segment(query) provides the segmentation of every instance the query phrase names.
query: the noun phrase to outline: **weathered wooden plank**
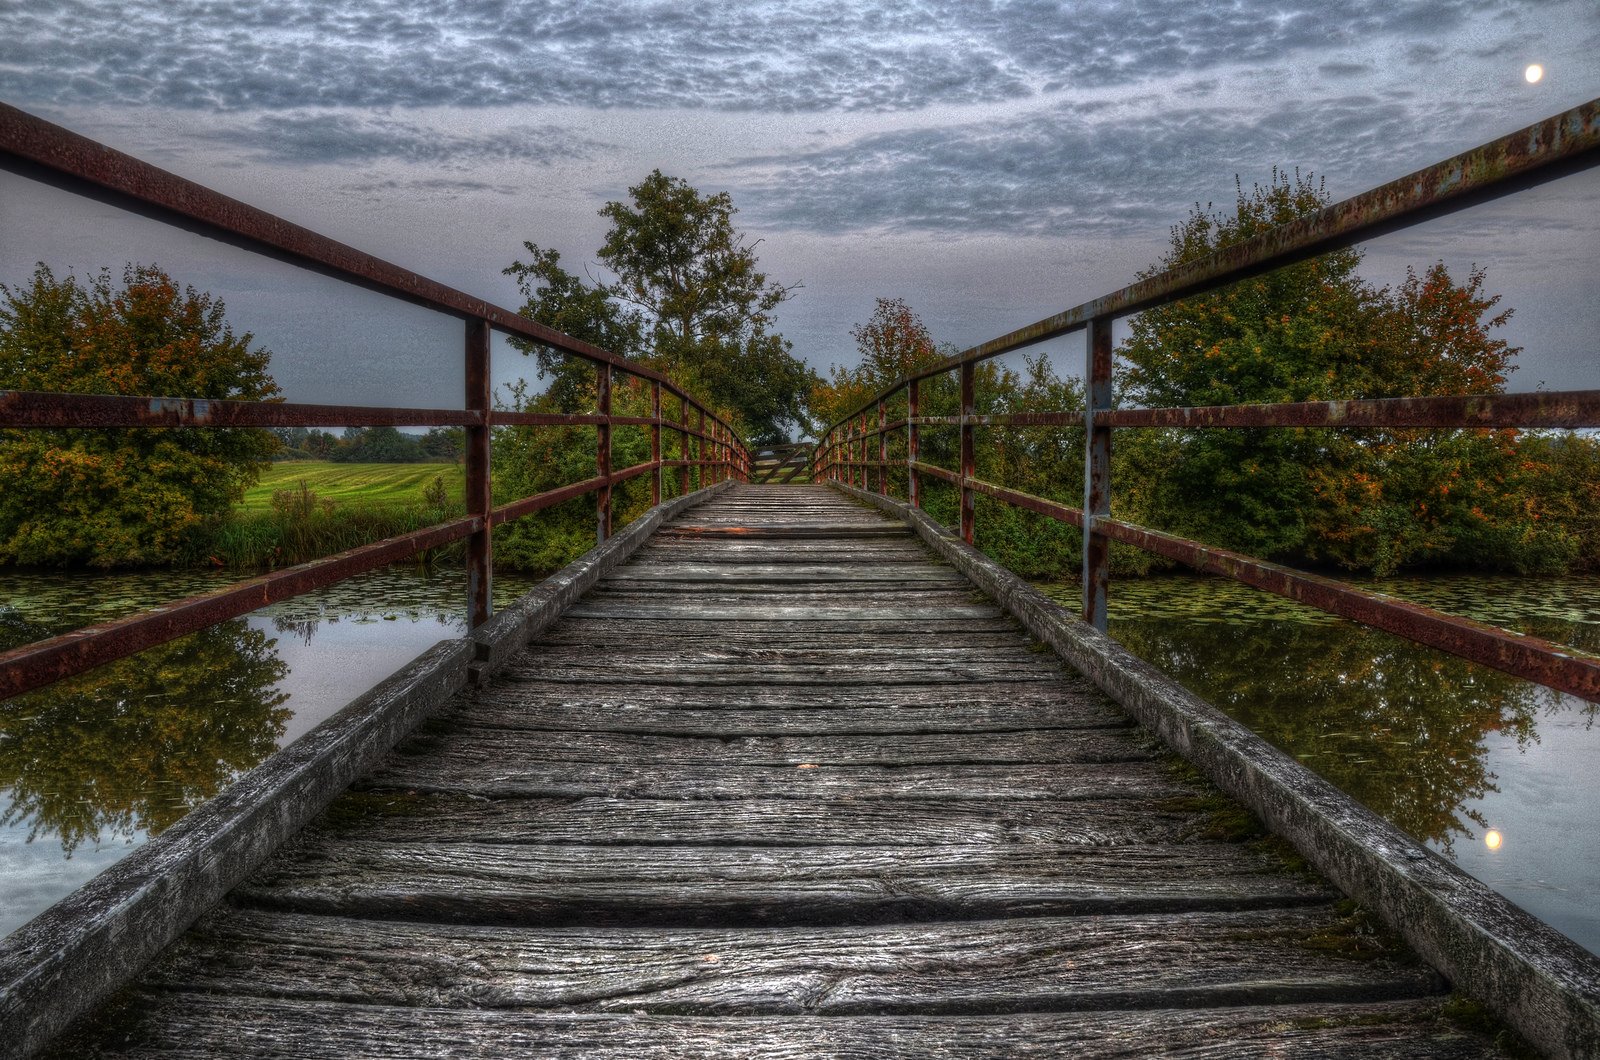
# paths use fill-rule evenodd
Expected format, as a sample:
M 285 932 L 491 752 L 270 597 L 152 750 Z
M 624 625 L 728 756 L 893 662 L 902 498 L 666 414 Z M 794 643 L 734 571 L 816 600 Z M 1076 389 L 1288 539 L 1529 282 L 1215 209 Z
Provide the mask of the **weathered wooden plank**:
M 346 837 L 333 841 L 308 838 L 290 857 L 265 866 L 233 892 L 233 901 L 294 912 L 453 923 L 548 925 L 805 925 L 1208 910 L 1277 909 L 1337 897 L 1326 885 L 1284 872 L 1277 860 L 1247 846 L 1203 841 L 1118 847 L 954 844 L 873 847 L 830 845 L 797 847 L 651 844 L 638 845 L 376 842 Z
M 1015 1014 L 1000 1016 L 856 1016 L 848 1019 L 795 1013 L 780 1016 L 712 1017 L 589 1013 L 567 1014 L 519 1010 L 378 1005 L 264 997 L 227 998 L 176 990 L 144 991 L 131 995 L 115 1018 L 115 1046 L 93 1031 L 63 1043 L 59 1059 L 98 1055 L 136 1060 L 211 1060 L 218 1056 L 412 1060 L 419 1056 L 473 1060 L 485 1056 L 535 1056 L 548 1060 L 719 1060 L 835 1058 L 839 1060 L 1006 1060 L 1011 1057 L 1032 1060 L 1127 1060 L 1138 1057 L 1179 1056 L 1192 1060 L 1222 1060 L 1271 1055 L 1306 1060 L 1486 1060 L 1503 1055 L 1487 1040 L 1448 1021 L 1436 999 L 1371 1003 Z
M 357 784 L 361 788 L 395 788 L 468 794 L 487 798 L 596 796 L 673 799 L 798 798 L 913 799 L 1050 799 L 1167 798 L 1194 795 L 1194 787 L 1175 778 L 1169 767 L 1155 763 L 1080 764 L 1067 769 L 1057 765 L 898 767 L 706 767 L 691 765 L 665 770 L 622 763 L 588 764 L 503 761 L 497 764 L 459 761 L 445 754 L 430 760 L 396 755 L 382 763 Z
M 762 736 L 698 736 L 594 732 L 538 731 L 460 726 L 447 722 L 423 727 L 399 745 L 396 755 L 448 758 L 453 766 L 476 764 L 499 766 L 510 760 L 600 764 L 622 761 L 635 766 L 916 766 L 940 764 L 1026 764 L 1151 761 L 1155 756 L 1149 748 L 1122 729 L 1053 731 L 993 732 L 978 737 L 967 733 Z
M 784 642 L 748 641 L 725 644 L 693 644 L 681 647 L 667 642 L 634 640 L 626 649 L 600 655 L 583 642 L 556 644 L 543 637 L 528 646 L 528 651 L 512 663 L 512 672 L 533 678 L 542 666 L 571 666 L 587 664 L 596 669 L 616 667 L 747 665 L 756 664 L 784 667 L 846 665 L 902 669 L 960 662 L 995 664 L 1019 671 L 1048 672 L 1068 681 L 1083 682 L 1082 676 L 1069 669 L 1050 651 L 1027 651 L 1019 638 L 1009 638 L 993 646 L 931 644 L 915 642 L 893 645 L 845 640 L 815 638 Z
M 927 583 L 901 583 L 893 594 L 871 587 L 845 584 L 827 585 L 791 584 L 773 584 L 766 587 L 761 597 L 776 607 L 811 605 L 842 609 L 885 603 L 894 604 L 910 604 L 920 608 L 942 608 L 979 602 L 988 603 L 987 598 L 970 587 L 953 587 Z M 685 603 L 700 602 L 712 607 L 724 604 L 753 606 L 748 594 L 738 585 L 699 585 L 690 593 L 680 591 L 672 595 Z M 655 603 L 661 599 L 661 588 L 655 585 L 617 586 L 597 589 L 585 599 L 591 603 L 619 603 L 637 600 Z
M 828 541 L 846 549 L 852 541 L 886 538 L 890 540 L 910 540 L 910 530 L 883 522 L 867 522 L 849 527 L 834 525 L 777 524 L 743 525 L 727 522 L 721 525 L 678 525 L 660 528 L 662 539 L 697 540 L 701 538 L 736 538 L 740 540 L 769 541 L 801 540 L 806 541 Z
M 489 800 L 388 790 L 343 795 L 306 834 L 340 843 L 356 837 L 378 843 L 712 844 L 727 846 L 894 846 L 962 843 L 972 845 L 1116 846 L 1134 844 L 1175 844 L 1201 836 L 1214 827 L 1209 818 L 1195 812 L 1192 800 L 1111 800 L 1068 803 L 992 800 L 729 800 L 725 801 L 591 798 Z
M 943 646 L 1014 644 L 1021 647 L 1030 643 L 1020 629 L 1009 618 L 978 619 L 945 619 L 925 612 L 917 617 L 897 622 L 871 621 L 865 623 L 749 620 L 734 624 L 699 618 L 649 621 L 641 619 L 613 620 L 592 616 L 565 616 L 560 623 L 544 631 L 534 643 L 593 643 L 599 647 L 664 641 L 669 635 L 674 643 L 693 645 L 705 642 L 792 645 L 845 644 L 863 634 L 871 634 L 871 643 L 884 648 L 933 643 Z
M 808 584 L 829 581 L 848 581 L 860 585 L 912 581 L 946 585 L 957 585 L 970 590 L 970 583 L 951 568 L 922 565 L 902 565 L 826 563 L 758 563 L 752 562 L 718 563 L 674 562 L 655 560 L 648 562 L 634 562 L 610 575 L 601 582 L 606 586 L 651 581 L 700 583 L 710 582 L 747 581 L 758 583 L 797 582 Z
M 1133 724 L 1123 713 L 1099 702 L 1079 703 L 1066 700 L 1034 704 L 975 705 L 967 703 L 915 706 L 870 702 L 871 709 L 819 706 L 809 699 L 797 705 L 792 696 L 778 696 L 785 708 L 748 708 L 703 702 L 671 706 L 608 701 L 576 695 L 550 702 L 524 695 L 527 690 L 493 685 L 485 694 L 460 704 L 448 715 L 454 723 L 465 726 L 540 731 L 651 733 L 727 737 L 849 734 L 956 733 L 982 734 L 1030 729 L 1122 729 Z
M 782 580 L 754 581 L 741 579 L 676 581 L 618 579 L 609 583 L 602 590 L 607 597 L 674 596 L 696 596 L 707 593 L 728 596 L 782 599 L 798 596 L 835 600 L 848 596 L 864 602 L 896 601 L 911 597 L 923 603 L 935 592 L 959 592 L 963 599 L 971 599 L 971 588 L 953 580 L 888 580 L 866 583 L 850 580 L 815 581 L 809 580 Z
M 555 928 L 537 929 L 385 922 L 252 910 L 222 910 L 204 919 L 144 980 L 151 987 L 251 996 L 413 1005 L 688 1015 L 801 1014 L 956 1014 L 1399 999 L 1436 993 L 1439 979 L 1428 969 L 1372 960 L 1334 960 L 1317 939 L 1342 932 L 1342 919 L 1326 907 L 1294 910 L 1026 919 L 1021 921 L 793 929 Z
M 699 567 L 769 567 L 778 570 L 794 566 L 828 566 L 865 572 L 888 568 L 891 572 L 920 569 L 947 570 L 943 565 L 927 568 L 928 557 L 918 549 L 905 547 L 879 548 L 865 545 L 848 549 L 799 549 L 746 546 L 711 549 L 674 548 L 652 545 L 653 551 L 646 558 L 651 568 L 668 568 L 681 564 Z
M 895 623 L 927 618 L 927 608 L 908 606 L 863 606 L 783 605 L 768 603 L 743 603 L 732 600 L 701 606 L 699 600 L 675 602 L 667 600 L 614 601 L 592 596 L 568 610 L 570 616 L 589 618 L 742 622 L 748 621 L 863 622 Z M 952 628 L 961 628 L 964 619 L 993 620 L 1004 614 L 997 606 L 977 604 L 939 606 L 939 617 Z
M 966 682 L 1055 683 L 1061 679 L 1058 671 L 1025 655 L 1008 660 L 927 663 L 920 666 L 883 664 L 873 667 L 820 660 L 808 665 L 749 662 L 698 663 L 686 660 L 681 666 L 668 663 L 633 664 L 628 658 L 606 660 L 606 665 L 582 666 L 540 663 L 516 670 L 509 676 L 549 683 L 588 684 L 644 684 L 693 686 L 748 685 L 863 686 L 936 685 L 947 688 L 950 697 L 959 697 L 959 685 Z

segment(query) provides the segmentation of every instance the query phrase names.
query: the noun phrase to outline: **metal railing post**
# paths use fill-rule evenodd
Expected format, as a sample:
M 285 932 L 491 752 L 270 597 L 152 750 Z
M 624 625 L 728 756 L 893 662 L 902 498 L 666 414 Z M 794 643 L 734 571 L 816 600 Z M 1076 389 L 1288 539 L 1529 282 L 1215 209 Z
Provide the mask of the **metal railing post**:
M 914 508 L 920 508 L 921 503 L 919 474 L 915 465 L 920 461 L 920 426 L 915 422 L 920 413 L 920 380 L 912 380 L 908 385 L 907 412 L 907 449 L 908 495 L 909 504 Z
M 467 608 L 470 628 L 477 628 L 489 619 L 492 609 L 492 536 L 490 522 L 492 503 L 490 476 L 490 433 L 487 417 L 492 398 L 490 363 L 490 326 L 482 319 L 470 319 L 466 322 L 465 345 L 465 408 L 483 415 L 484 419 L 479 425 L 466 427 L 465 464 L 467 514 L 480 520 L 482 525 L 467 538 Z
M 887 422 L 887 408 L 884 400 L 879 400 L 878 405 L 878 494 L 887 496 L 888 490 L 888 452 L 887 433 L 885 429 Z
M 960 366 L 960 533 L 963 541 L 970 545 L 975 541 L 975 493 L 970 482 L 975 476 L 975 428 L 972 421 L 976 414 L 975 389 L 975 362 L 967 361 Z
M 706 416 L 704 407 L 697 407 L 697 430 L 698 434 L 695 440 L 696 459 L 695 464 L 695 482 L 697 488 L 703 488 L 707 485 L 705 459 L 706 451 L 705 426 Z
M 679 475 L 679 496 L 687 495 L 690 491 L 690 467 L 689 404 L 687 397 L 680 396 L 679 458 L 680 462 Z
M 1098 526 L 1098 519 L 1110 515 L 1110 490 L 1112 429 L 1099 423 L 1098 414 L 1110 410 L 1112 403 L 1112 320 L 1105 316 L 1089 320 L 1086 333 L 1086 392 L 1085 425 L 1086 430 L 1083 516 L 1083 619 L 1102 633 L 1107 629 L 1107 597 L 1109 578 L 1109 542 Z
M 596 425 L 597 437 L 596 468 L 598 477 L 605 478 L 611 474 L 611 426 L 609 420 L 612 409 L 612 390 L 611 367 L 607 362 L 597 365 L 597 412 L 604 419 Z M 597 492 L 597 543 L 603 543 L 610 537 L 612 528 L 611 509 L 612 486 L 604 483 Z
M 663 490 L 661 385 L 659 381 L 651 381 L 651 460 L 655 466 L 652 477 L 652 508 L 661 504 Z

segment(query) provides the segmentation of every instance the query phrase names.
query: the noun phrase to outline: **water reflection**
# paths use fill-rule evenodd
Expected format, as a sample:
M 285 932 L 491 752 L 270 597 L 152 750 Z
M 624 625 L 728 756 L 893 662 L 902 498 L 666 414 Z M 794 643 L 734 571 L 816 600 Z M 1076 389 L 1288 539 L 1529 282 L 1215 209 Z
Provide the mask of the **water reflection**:
M 0 702 L 0 936 L 13 930 L 262 761 L 438 641 L 463 634 L 464 572 L 398 565 L 287 601 L 23 697 Z M 0 650 L 141 610 L 227 583 L 227 576 L 203 571 L 105 575 L 0 571 Z M 497 608 L 538 583 L 536 578 L 497 575 L 493 589 Z
M 0 815 L 0 827 L 26 827 L 29 841 L 53 835 L 68 855 L 82 845 L 157 834 L 275 750 L 291 712 L 284 706 L 290 695 L 277 687 L 289 670 L 274 652 L 274 640 L 239 618 L 0 705 L 0 787 L 10 788 L 11 803 Z M 30 632 L 13 621 L 5 631 L 8 636 Z
M 1415 645 L 1383 633 L 1343 623 L 1256 622 L 1246 637 L 1237 622 L 1196 623 L 1181 631 L 1166 623 L 1136 619 L 1120 621 L 1112 634 L 1130 648 L 1280 748 L 1289 752 L 1416 838 L 1447 848 L 1472 825 L 1486 829 L 1488 821 L 1470 805 L 1496 790 L 1484 738 L 1496 732 L 1512 737 L 1520 747 L 1537 738 L 1537 717 L 1551 697 L 1520 680 Z
M 1220 578 L 1177 575 L 1113 583 L 1110 599 L 1109 632 L 1122 643 L 1418 839 L 1444 853 L 1492 887 L 1598 953 L 1600 948 L 1600 790 L 1591 777 L 1600 749 L 1595 705 Z M 1600 651 L 1600 578 L 1443 577 L 1389 579 L 1373 587 L 1385 593 L 1590 651 Z M 1075 607 L 1076 587 L 1050 587 L 1044 590 Z

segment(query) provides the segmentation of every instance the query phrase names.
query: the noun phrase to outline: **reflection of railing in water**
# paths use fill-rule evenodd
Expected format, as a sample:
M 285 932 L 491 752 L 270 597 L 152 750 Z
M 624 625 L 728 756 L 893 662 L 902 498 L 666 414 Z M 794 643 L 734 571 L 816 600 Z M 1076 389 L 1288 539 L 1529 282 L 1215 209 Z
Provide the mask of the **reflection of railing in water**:
M 469 623 L 475 628 L 489 618 L 492 527 L 592 493 L 597 497 L 597 537 L 603 541 L 612 531 L 611 490 L 622 482 L 649 474 L 652 505 L 661 503 L 669 469 L 677 469 L 676 493 L 748 475 L 748 452 L 732 427 L 669 378 L 655 371 L 207 189 L 0 103 L 0 164 L 45 182 L 70 189 L 465 320 L 466 407 L 458 409 L 383 408 L 197 399 L 179 396 L 50 394 L 0 391 L 0 427 L 23 428 L 458 426 L 466 429 L 467 516 L 173 603 L 154 612 L 89 627 L 0 654 L 0 699 L 8 698 L 251 611 L 454 541 L 467 540 Z M 588 415 L 499 411 L 491 407 L 489 363 L 491 331 L 527 340 L 596 365 L 597 409 Z M 490 495 L 489 430 L 497 426 L 544 427 L 593 426 L 598 436 L 595 477 L 494 507 Z M 650 428 L 650 460 L 618 471 L 611 468 L 611 431 L 617 425 Z M 650 416 L 612 415 L 612 385 L 617 373 L 650 385 Z M 664 458 L 663 430 L 677 437 L 676 458 Z M 676 418 L 663 415 L 663 394 L 677 400 Z
M 1213 254 L 1149 278 L 984 343 L 903 378 L 822 433 L 812 460 L 812 474 L 887 495 L 890 468 L 905 468 L 909 504 L 921 507 L 924 476 L 958 488 L 960 537 L 973 543 L 978 494 L 1088 530 L 1083 538 L 1083 619 L 1104 631 L 1111 542 L 1121 542 L 1208 573 L 1217 574 L 1594 701 L 1600 701 L 1600 659 L 1578 657 L 1566 648 L 1321 577 L 1110 517 L 1112 430 L 1119 427 L 1242 428 L 1246 427 L 1565 428 L 1600 426 L 1600 390 L 1249 405 L 1203 408 L 1112 408 L 1112 320 L 1195 295 L 1600 164 L 1600 99 Z M 975 367 L 993 358 L 1080 330 L 1087 332 L 1086 411 L 978 415 L 975 397 Z M 999 427 L 1075 427 L 1087 430 L 1082 509 L 976 478 L 976 430 Z M 921 460 L 921 427 L 946 426 L 959 428 L 959 468 L 953 471 Z M 959 374 L 959 415 L 924 416 L 920 384 L 953 371 Z M 903 434 L 904 460 L 890 462 L 889 439 Z

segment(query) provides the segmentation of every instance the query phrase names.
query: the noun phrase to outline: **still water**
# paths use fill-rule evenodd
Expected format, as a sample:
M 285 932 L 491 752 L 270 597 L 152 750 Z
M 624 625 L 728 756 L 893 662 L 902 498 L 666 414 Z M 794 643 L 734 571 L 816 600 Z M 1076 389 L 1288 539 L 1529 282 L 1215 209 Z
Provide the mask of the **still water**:
M 1168 576 L 1112 584 L 1110 630 L 1121 642 L 1500 892 L 1598 953 L 1600 943 L 1600 732 L 1592 705 L 1220 579 Z M 0 706 L 0 935 L 10 932 L 436 642 L 464 633 L 462 573 L 395 567 L 279 604 Z M 1600 654 L 1600 580 L 1450 576 L 1385 581 L 1389 593 Z M 0 573 L 0 649 L 224 585 L 224 576 L 201 573 L 98 576 Z M 497 575 L 496 603 L 505 604 L 536 581 Z M 1046 587 L 1072 604 L 1076 590 Z
M 145 841 L 435 643 L 465 633 L 463 572 L 393 567 L 272 606 L 0 705 L 0 936 L 10 932 Z M 226 585 L 231 578 L 202 571 L 127 575 L 25 574 L 0 572 L 0 650 Z M 537 578 L 496 575 L 496 605 L 504 605 L 536 584 Z
M 1600 953 L 1600 745 L 1595 705 L 1220 578 L 1168 576 L 1112 582 L 1108 631 L 1119 641 L 1424 843 L 1594 952 Z M 1391 578 L 1373 587 L 1392 595 L 1600 654 L 1600 578 L 1521 578 L 1490 576 Z M 1077 587 L 1044 590 L 1075 606 Z

